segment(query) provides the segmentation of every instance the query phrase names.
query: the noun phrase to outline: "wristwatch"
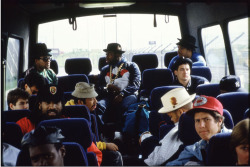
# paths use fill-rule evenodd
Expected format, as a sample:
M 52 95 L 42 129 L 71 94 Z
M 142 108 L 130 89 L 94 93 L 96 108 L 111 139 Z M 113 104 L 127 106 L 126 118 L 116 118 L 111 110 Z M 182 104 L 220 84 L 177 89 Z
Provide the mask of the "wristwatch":
M 124 95 L 123 91 L 122 93 L 121 91 L 119 95 L 123 97 Z

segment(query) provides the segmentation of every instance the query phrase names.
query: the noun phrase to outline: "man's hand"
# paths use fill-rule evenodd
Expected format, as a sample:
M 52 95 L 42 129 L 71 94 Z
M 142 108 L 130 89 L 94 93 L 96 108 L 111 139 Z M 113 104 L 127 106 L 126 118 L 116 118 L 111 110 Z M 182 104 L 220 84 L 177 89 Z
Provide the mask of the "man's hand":
M 114 151 L 118 151 L 119 150 L 117 145 L 113 143 L 106 143 L 106 150 Z

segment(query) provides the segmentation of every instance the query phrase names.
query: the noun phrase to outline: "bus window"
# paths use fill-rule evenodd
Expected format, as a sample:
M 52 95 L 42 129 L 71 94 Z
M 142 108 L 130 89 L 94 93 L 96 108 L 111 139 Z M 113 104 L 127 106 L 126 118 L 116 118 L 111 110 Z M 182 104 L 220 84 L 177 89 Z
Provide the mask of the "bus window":
M 17 87 L 19 63 L 20 51 L 20 40 L 15 38 L 9 37 L 8 40 L 7 50 L 6 65 L 6 80 L 5 87 L 6 85 L 5 92 L 5 97 L 7 97 L 8 92 L 13 89 Z M 6 101 L 4 105 L 4 109 L 7 109 L 7 98 L 5 98 Z
M 248 26 L 249 22 L 249 18 L 245 18 L 238 20 L 229 22 L 228 26 L 229 32 L 230 41 L 231 45 L 233 58 L 235 67 L 236 75 L 240 77 L 241 81 L 242 88 L 248 91 L 249 83 L 249 54 L 248 56 L 249 50 L 248 51 L 249 43 L 249 38 L 248 40 L 249 35 L 248 33 L 249 29 Z
M 207 65 L 210 69 L 212 74 L 212 83 L 219 83 L 222 77 L 229 74 L 229 72 L 227 58 L 226 54 L 224 41 L 221 28 L 219 25 L 203 28 L 201 30 L 202 41 L 205 55 L 207 63 Z
M 177 16 L 156 15 L 156 28 L 153 23 L 154 14 L 114 14 L 110 15 L 99 15 L 80 17 L 76 17 L 77 25 L 77 31 L 72 31 L 72 25 L 70 25 L 68 19 L 39 24 L 38 31 L 38 42 L 42 42 L 47 44 L 48 48 L 52 48 L 53 58 L 58 61 L 59 71 L 58 76 L 65 75 L 64 65 L 67 58 L 88 57 L 92 60 L 92 70 L 91 74 L 99 74 L 98 65 L 99 57 L 106 56 L 102 49 L 106 48 L 108 43 L 117 42 L 122 45 L 122 49 L 126 51 L 123 55 L 130 61 L 134 54 L 145 53 L 153 53 L 157 54 L 159 62 L 159 67 L 164 67 L 164 56 L 166 52 L 177 50 L 176 44 L 177 38 L 181 38 L 180 31 L 179 20 Z M 169 19 L 169 23 L 165 22 L 167 16 Z M 54 49 L 57 52 L 53 52 Z

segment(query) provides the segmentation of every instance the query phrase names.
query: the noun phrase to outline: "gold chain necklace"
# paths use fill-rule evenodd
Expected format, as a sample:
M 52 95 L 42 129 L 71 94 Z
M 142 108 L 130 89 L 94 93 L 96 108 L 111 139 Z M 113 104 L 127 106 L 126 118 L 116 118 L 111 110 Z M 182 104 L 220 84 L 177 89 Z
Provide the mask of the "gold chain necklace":
M 110 67 L 110 80 L 109 84 L 113 84 L 114 80 L 118 78 L 119 73 L 124 63 L 122 63 L 119 67 L 116 75 L 114 79 L 112 79 L 112 64 Z

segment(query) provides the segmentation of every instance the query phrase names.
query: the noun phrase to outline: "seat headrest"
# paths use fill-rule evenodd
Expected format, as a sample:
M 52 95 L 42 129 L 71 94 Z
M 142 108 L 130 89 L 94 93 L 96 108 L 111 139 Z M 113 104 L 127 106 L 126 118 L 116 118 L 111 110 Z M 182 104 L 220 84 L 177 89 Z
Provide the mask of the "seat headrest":
M 133 55 L 132 60 L 132 62 L 135 62 L 138 66 L 141 72 L 143 72 L 145 69 L 156 68 L 158 67 L 158 59 L 156 54 L 136 54 L 138 55 Z
M 106 57 L 100 57 L 99 60 L 98 67 L 99 71 L 101 71 L 103 67 L 107 65 L 106 61 Z
M 58 74 L 58 68 L 59 70 L 58 65 L 58 64 L 56 60 L 51 60 L 50 64 L 50 68 L 56 73 L 54 74 Z
M 193 117 L 188 115 L 184 113 L 183 113 L 180 118 L 179 121 L 179 125 L 178 134 L 180 139 L 184 144 L 185 145 L 189 145 L 193 144 L 201 139 L 197 133 L 195 129 L 195 125 Z
M 91 144 L 93 140 L 92 132 L 91 131 L 88 121 L 84 118 L 61 118 L 63 119 L 59 119 L 45 120 L 39 123 L 38 127 L 43 125 L 44 126 L 54 126 L 61 129 L 62 131 L 62 133 L 65 137 L 64 142 L 75 142 L 80 144 L 86 150 Z
M 164 57 L 164 63 L 165 67 L 168 67 L 170 62 L 172 58 L 178 55 L 177 51 L 173 51 L 175 52 L 167 52 Z
M 196 91 L 197 95 L 202 95 L 211 96 L 216 98 L 220 93 L 220 91 L 219 84 L 217 83 L 212 83 L 208 84 L 204 84 L 198 85 L 198 88 L 197 86 Z
M 71 118 L 84 118 L 88 120 L 91 126 L 91 121 L 90 112 L 88 108 L 84 105 L 72 105 L 70 106 L 65 106 L 63 113 L 64 116 Z
M 209 67 L 205 66 L 193 66 L 191 70 L 191 75 L 201 76 L 205 78 L 210 82 L 211 82 L 212 76 L 212 74 Z
M 144 89 L 148 89 L 150 90 L 156 87 L 163 86 L 167 86 L 172 84 L 174 78 L 172 73 L 171 70 L 167 69 L 147 69 L 143 71 L 142 77 L 142 81 L 143 87 Z
M 227 129 L 233 129 L 234 125 L 233 119 L 229 111 L 225 109 L 223 109 L 223 115 L 225 119 L 224 120 L 224 124 Z
M 89 58 L 69 58 L 71 59 L 66 59 L 65 64 L 65 72 L 68 74 L 81 74 L 90 75 L 88 74 L 92 71 L 92 67 L 91 60 Z

